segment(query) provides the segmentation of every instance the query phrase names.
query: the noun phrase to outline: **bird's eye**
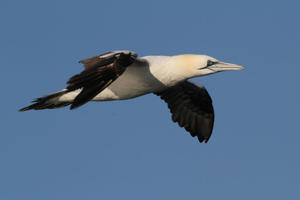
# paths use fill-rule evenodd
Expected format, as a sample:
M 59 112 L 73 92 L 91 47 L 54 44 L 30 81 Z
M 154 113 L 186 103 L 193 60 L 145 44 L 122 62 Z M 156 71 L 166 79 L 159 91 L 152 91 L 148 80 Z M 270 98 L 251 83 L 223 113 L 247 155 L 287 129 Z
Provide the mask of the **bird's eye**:
M 207 66 L 205 67 L 211 66 L 215 64 L 216 64 L 218 63 L 210 60 L 207 61 Z

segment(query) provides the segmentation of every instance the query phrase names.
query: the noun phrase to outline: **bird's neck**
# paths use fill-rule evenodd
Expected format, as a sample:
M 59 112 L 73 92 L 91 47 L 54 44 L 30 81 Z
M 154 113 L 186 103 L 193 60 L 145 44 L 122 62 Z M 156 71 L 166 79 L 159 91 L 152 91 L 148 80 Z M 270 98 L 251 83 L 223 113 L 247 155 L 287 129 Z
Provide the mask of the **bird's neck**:
M 182 66 L 184 61 L 180 58 L 176 56 L 156 56 L 148 60 L 150 63 L 149 68 L 150 66 L 150 71 L 153 76 L 165 85 L 168 86 L 172 86 L 176 84 L 189 78 L 190 78 L 187 70 L 185 70 Z

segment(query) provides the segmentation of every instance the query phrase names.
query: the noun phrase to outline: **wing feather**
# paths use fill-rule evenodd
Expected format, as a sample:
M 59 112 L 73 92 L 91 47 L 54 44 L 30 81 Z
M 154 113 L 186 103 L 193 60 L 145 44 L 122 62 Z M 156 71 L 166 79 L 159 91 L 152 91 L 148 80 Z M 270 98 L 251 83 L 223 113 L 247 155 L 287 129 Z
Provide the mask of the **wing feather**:
M 167 103 L 170 110 L 172 114 L 172 120 L 178 123 L 180 127 L 184 127 L 186 131 L 190 132 L 193 137 L 197 136 L 199 141 L 201 142 L 205 141 L 206 142 L 208 141 L 211 135 L 213 129 L 214 119 L 214 111 L 211 98 L 208 92 L 203 86 L 197 85 L 188 81 L 184 81 L 166 90 L 156 94 Z

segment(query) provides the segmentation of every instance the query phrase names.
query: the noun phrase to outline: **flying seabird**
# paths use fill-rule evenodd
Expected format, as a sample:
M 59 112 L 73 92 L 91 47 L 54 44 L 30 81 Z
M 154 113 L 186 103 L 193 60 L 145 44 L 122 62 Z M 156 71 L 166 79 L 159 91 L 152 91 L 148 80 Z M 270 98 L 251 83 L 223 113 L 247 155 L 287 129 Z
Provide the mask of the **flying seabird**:
M 211 98 L 206 89 L 202 86 L 188 81 L 189 78 L 208 75 L 218 72 L 230 70 L 240 70 L 245 69 L 241 66 L 223 62 L 206 55 L 200 55 L 188 54 L 172 56 L 151 56 L 139 57 L 134 51 L 112 51 L 80 61 L 79 62 L 83 64 L 85 69 L 80 73 L 71 77 L 67 83 L 67 87 L 61 91 L 38 98 L 34 100 L 32 105 L 23 108 L 18 111 L 49 109 L 59 108 L 70 105 L 70 109 L 76 108 L 90 101 L 105 101 L 130 99 L 150 93 L 157 95 L 167 103 L 172 115 L 172 120 L 178 123 L 180 127 L 184 127 L 193 137 L 197 136 L 199 142 L 208 141 L 212 133 L 214 121 L 214 111 Z

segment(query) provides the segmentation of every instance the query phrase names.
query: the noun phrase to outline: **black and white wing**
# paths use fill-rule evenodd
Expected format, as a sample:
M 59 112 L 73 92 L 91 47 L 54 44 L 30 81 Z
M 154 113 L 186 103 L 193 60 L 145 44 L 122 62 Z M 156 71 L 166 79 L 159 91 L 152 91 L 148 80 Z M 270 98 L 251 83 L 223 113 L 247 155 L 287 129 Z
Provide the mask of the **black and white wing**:
M 82 89 L 81 91 L 74 100 L 70 108 L 73 109 L 82 105 L 94 98 L 98 94 L 107 87 L 123 73 L 128 66 L 135 62 L 137 55 L 135 52 L 127 51 L 112 51 L 80 61 L 84 66 L 85 70 L 69 79 L 67 89 L 69 91 L 73 91 L 78 89 Z
M 193 83 L 188 81 L 184 81 L 168 89 L 156 94 L 162 98 L 167 104 L 172 114 L 172 120 L 178 123 L 180 127 L 184 127 L 193 137 L 197 136 L 199 141 L 201 142 L 205 141 L 206 142 L 208 141 L 212 133 L 214 122 L 214 111 L 212 103 L 212 99 L 207 91 L 203 86 L 197 85 Z

